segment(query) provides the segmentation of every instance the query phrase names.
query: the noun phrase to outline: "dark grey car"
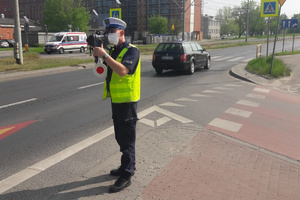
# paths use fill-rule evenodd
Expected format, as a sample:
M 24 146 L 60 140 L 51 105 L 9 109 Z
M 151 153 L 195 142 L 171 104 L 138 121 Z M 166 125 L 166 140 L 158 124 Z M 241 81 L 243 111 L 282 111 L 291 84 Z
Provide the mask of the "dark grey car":
M 196 42 L 167 42 L 165 43 L 160 43 L 156 48 L 153 54 L 152 65 L 158 74 L 162 73 L 163 70 L 182 70 L 186 71 L 190 74 L 193 74 L 195 70 L 195 67 L 203 67 L 206 69 L 210 68 L 211 59 L 209 53 L 204 49 Z

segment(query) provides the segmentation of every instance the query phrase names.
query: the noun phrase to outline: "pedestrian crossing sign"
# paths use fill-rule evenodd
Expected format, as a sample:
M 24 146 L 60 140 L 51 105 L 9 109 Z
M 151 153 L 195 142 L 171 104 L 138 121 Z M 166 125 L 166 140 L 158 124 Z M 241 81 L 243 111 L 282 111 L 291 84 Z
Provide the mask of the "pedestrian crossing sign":
M 261 0 L 261 17 L 274 17 L 278 16 L 279 4 L 278 0 Z
M 111 8 L 110 11 L 110 17 L 114 17 L 117 18 L 122 19 L 121 14 L 121 8 Z

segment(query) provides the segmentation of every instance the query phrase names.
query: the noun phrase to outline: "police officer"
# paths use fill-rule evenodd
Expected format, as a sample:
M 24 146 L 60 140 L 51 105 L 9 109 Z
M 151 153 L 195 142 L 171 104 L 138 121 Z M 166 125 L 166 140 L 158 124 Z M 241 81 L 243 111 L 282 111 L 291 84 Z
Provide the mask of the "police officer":
M 120 19 L 111 17 L 110 17 L 103 20 L 103 24 L 106 28 L 106 34 L 108 34 L 108 42 L 114 46 L 112 50 L 109 54 L 103 49 L 103 46 L 99 47 L 94 47 L 94 51 L 93 55 L 103 59 L 104 60 L 104 64 L 108 66 L 106 80 L 104 86 L 103 99 L 110 97 L 111 99 L 112 112 L 115 134 L 115 138 L 120 147 L 120 151 L 122 152 L 121 161 L 119 168 L 111 170 L 110 174 L 114 176 L 119 176 L 115 183 L 109 189 L 110 192 L 117 192 L 122 190 L 131 184 L 131 177 L 134 173 L 135 169 L 135 151 L 136 129 L 136 124 L 138 119 L 137 114 L 137 102 L 140 98 L 140 54 L 138 49 L 134 46 L 125 41 L 125 34 L 124 30 L 126 27 L 126 23 Z

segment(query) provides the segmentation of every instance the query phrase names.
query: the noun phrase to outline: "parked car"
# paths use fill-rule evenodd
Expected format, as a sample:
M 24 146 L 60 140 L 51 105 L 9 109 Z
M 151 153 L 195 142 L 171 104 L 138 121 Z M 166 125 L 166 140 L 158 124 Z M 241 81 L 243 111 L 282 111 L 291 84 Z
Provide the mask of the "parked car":
M 228 37 L 228 35 L 224 34 L 226 35 L 222 35 L 221 38 L 222 39 L 227 39 Z
M 166 42 L 164 43 L 160 43 L 156 48 L 153 54 L 152 65 L 158 74 L 161 74 L 163 70 L 186 70 L 189 74 L 193 74 L 195 70 L 195 67 L 204 67 L 205 69 L 209 69 L 211 64 L 211 58 L 208 52 L 204 49 L 196 42 Z
M 8 42 L 9 46 L 10 47 L 14 47 L 15 43 L 15 41 L 13 40 L 9 40 L 7 39 L 4 41 Z
M 0 40 L 0 47 L 2 48 L 6 47 L 4 48 L 9 47 L 9 43 L 4 40 Z

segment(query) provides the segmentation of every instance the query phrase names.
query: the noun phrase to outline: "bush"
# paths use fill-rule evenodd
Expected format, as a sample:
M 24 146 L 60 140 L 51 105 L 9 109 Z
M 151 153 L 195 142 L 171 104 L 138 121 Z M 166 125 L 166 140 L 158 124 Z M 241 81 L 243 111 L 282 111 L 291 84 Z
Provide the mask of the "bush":
M 274 58 L 274 60 L 271 75 L 270 73 L 271 63 L 272 57 L 271 56 L 267 58 L 265 57 L 263 57 L 250 61 L 246 67 L 246 70 L 252 73 L 256 74 L 270 78 L 276 78 L 286 76 L 290 76 L 291 71 L 280 59 Z

